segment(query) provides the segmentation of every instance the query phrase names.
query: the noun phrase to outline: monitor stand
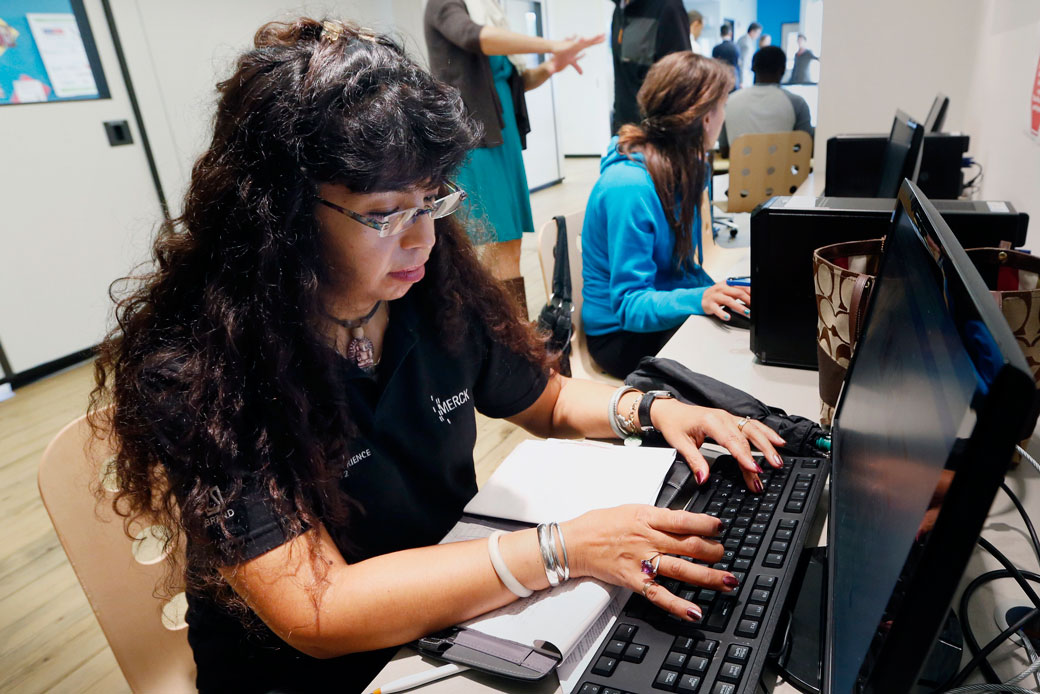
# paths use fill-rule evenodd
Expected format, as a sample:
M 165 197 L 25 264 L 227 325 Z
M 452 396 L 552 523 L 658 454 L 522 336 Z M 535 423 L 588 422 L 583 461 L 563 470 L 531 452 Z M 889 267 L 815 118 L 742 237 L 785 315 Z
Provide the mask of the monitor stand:
M 827 547 L 803 549 L 796 575 L 796 590 L 792 590 L 782 617 L 784 628 L 778 629 L 771 646 L 771 654 L 779 652 L 771 664 L 777 674 L 803 694 L 821 694 L 823 652 L 823 639 L 826 633 L 826 618 L 823 599 L 826 593 Z M 922 694 L 933 691 L 957 672 L 961 662 L 963 647 L 962 633 L 958 618 L 951 609 L 912 694 Z

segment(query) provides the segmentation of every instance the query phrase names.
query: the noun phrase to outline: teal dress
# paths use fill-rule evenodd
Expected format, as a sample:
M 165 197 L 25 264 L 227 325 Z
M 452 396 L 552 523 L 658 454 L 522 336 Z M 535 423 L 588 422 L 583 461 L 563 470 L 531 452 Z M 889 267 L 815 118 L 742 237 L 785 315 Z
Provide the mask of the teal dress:
M 534 232 L 529 193 L 520 140 L 508 78 L 515 68 L 506 56 L 489 56 L 494 82 L 503 110 L 502 144 L 498 146 L 478 148 L 472 151 L 457 176 L 457 183 L 466 193 L 464 224 L 473 243 L 478 245 L 491 242 L 502 242 L 520 239 L 523 232 Z

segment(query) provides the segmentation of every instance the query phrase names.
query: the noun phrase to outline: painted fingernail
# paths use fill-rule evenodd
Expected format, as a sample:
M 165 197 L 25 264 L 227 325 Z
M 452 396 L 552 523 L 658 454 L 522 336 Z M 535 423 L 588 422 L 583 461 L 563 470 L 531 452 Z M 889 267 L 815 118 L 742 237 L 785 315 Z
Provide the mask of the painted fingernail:
M 698 485 L 700 485 L 704 483 L 706 479 L 707 475 L 704 471 L 699 470 L 694 473 L 695 479 Z
M 723 584 L 728 587 L 734 588 L 739 586 L 739 581 L 735 576 L 731 575 L 726 575 L 723 579 Z
M 756 462 L 755 464 L 756 468 L 759 473 L 763 473 L 764 472 L 764 468 L 763 467 L 760 463 Z
M 756 493 L 762 493 L 764 490 L 763 484 L 759 478 L 755 478 L 753 481 L 753 488 Z
M 689 618 L 695 621 L 700 621 L 702 618 L 702 612 L 696 607 L 691 607 L 687 609 L 687 614 Z
M 727 320 L 726 321 L 730 320 L 730 314 L 725 312 L 723 312 L 722 316 L 723 320 Z
M 750 316 L 750 309 L 745 309 L 744 311 L 744 315 L 746 316 Z
M 783 460 L 779 454 L 775 454 L 773 458 L 772 459 L 774 463 L 775 463 L 777 467 L 782 467 L 783 465 Z

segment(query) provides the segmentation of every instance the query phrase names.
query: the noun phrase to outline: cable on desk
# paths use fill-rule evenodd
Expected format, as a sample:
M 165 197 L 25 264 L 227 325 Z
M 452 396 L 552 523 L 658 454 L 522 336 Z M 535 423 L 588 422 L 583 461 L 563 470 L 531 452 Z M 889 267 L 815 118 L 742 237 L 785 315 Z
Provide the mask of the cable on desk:
M 1023 520 L 1031 540 L 1034 552 L 1036 554 L 1038 562 L 1040 562 L 1040 539 L 1038 539 L 1037 533 L 1033 524 L 1023 505 L 1016 495 L 1008 486 L 1005 482 L 1001 482 L 1001 488 L 1009 497 L 1017 509 Z
M 1002 684 L 1011 685 L 1022 680 L 1039 671 L 1040 671 L 1040 658 L 1034 658 L 1029 665 L 1024 671 L 1012 678 Z M 1026 643 L 1028 643 L 1028 637 L 1023 637 Z
M 1023 628 L 1034 618 L 1040 614 L 1040 608 L 1033 608 L 1015 623 L 1011 625 L 983 647 L 962 670 L 941 686 L 935 691 L 949 693 L 957 690 L 948 690 L 947 687 L 956 687 L 962 683 L 974 669 L 986 661 L 986 657 L 1013 634 Z M 989 686 L 1009 686 L 1000 683 L 998 678 L 996 684 L 991 682 Z
M 979 537 L 978 544 L 1000 562 L 1016 581 L 1036 608 L 1040 610 L 1040 597 L 1028 582 L 1025 577 L 1026 572 L 1018 569 L 1008 558 L 987 540 L 983 537 Z
M 973 656 L 977 656 L 981 649 L 971 627 L 968 606 L 971 598 L 977 590 L 983 586 L 996 580 L 1013 577 L 1011 572 L 1002 569 L 988 572 L 977 577 L 967 586 L 962 594 L 958 609 L 961 617 L 962 628 L 965 642 Z M 978 665 L 986 681 L 993 684 L 1000 683 L 1000 679 L 986 660 L 981 660 Z M 1040 575 L 1027 571 L 1022 573 L 1024 577 L 1040 584 Z
M 1020 456 L 1024 459 L 1040 474 L 1040 463 L 1020 446 L 1016 445 L 1016 449 Z
M 965 694 L 977 692 L 1000 692 L 1012 694 L 1037 694 L 1036 690 L 1028 689 L 1018 686 L 1003 683 L 999 684 L 980 684 L 968 685 L 951 690 L 945 694 Z

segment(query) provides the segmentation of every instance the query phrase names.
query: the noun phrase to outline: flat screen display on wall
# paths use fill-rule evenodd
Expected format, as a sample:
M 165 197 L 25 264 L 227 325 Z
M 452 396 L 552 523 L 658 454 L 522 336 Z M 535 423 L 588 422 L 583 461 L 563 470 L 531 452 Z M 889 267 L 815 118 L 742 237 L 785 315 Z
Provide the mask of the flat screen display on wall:
M 81 0 L 0 0 L 0 106 L 6 105 L 109 98 L 109 93 L 88 21 Z

